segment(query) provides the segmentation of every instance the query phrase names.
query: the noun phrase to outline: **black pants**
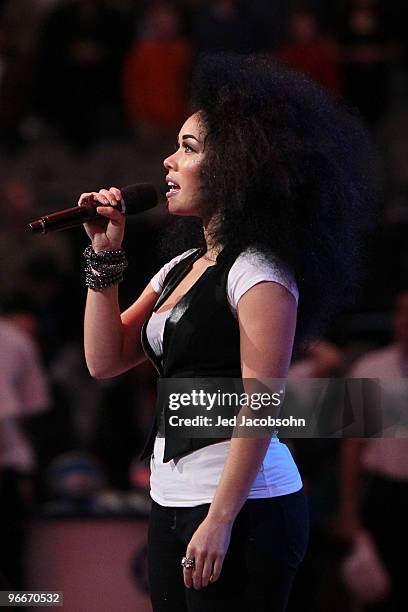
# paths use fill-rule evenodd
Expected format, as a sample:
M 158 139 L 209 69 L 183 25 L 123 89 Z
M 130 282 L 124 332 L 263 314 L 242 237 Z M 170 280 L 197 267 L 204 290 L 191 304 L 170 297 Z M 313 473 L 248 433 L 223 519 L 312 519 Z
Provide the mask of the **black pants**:
M 303 491 L 277 497 L 247 500 L 234 521 L 230 542 L 219 579 L 198 590 L 184 587 L 181 559 L 185 555 L 187 546 L 194 532 L 207 515 L 210 503 L 192 507 L 164 507 L 153 501 L 149 524 L 148 543 L 148 563 L 151 600 L 154 612 L 226 612 L 230 610 L 237 612 L 281 612 L 285 610 L 294 577 L 306 551 L 308 538 L 308 518 L 307 503 Z

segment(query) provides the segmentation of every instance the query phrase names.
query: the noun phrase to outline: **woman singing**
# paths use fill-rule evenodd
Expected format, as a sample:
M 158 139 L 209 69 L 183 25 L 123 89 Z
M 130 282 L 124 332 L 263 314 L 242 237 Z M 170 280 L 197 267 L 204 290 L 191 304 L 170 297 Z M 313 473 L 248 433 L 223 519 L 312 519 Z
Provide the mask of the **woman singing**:
M 202 230 L 201 241 L 193 248 L 177 254 L 156 273 L 138 299 L 121 315 L 118 303 L 118 285 L 127 261 L 121 246 L 126 218 L 115 208 L 122 195 L 115 187 L 81 195 L 79 205 L 90 197 L 99 202 L 98 213 L 105 219 L 85 225 L 92 244 L 86 251 L 88 293 L 85 317 L 85 354 L 90 373 L 97 378 L 115 377 L 150 357 L 162 379 L 229 377 L 246 379 L 287 378 L 294 345 L 313 337 L 343 305 L 359 277 L 358 256 L 366 230 L 370 200 L 366 185 L 367 139 L 359 123 L 316 85 L 261 58 L 238 56 L 218 56 L 201 60 L 193 79 L 192 113 L 181 128 L 175 152 L 164 160 L 168 185 L 167 204 L 169 214 L 200 219 Z M 149 580 L 153 612 L 217 612 L 234 611 L 276 612 L 285 610 L 293 580 L 306 551 L 308 535 L 307 508 L 299 472 L 286 445 L 273 435 L 261 437 L 201 438 L 175 437 L 164 423 L 163 413 L 159 409 L 141 457 L 150 456 L 152 505 L 148 539 Z

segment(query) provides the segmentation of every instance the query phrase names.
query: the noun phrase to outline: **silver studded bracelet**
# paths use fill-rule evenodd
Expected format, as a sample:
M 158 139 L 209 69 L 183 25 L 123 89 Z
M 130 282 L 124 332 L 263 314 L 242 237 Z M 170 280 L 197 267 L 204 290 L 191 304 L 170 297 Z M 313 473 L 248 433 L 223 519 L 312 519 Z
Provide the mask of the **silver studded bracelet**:
M 123 280 L 123 272 L 128 265 L 126 254 L 122 248 L 117 250 L 95 252 L 90 244 L 85 250 L 83 254 L 86 262 L 85 269 L 85 285 L 92 290 L 99 291 L 112 285 L 119 283 Z

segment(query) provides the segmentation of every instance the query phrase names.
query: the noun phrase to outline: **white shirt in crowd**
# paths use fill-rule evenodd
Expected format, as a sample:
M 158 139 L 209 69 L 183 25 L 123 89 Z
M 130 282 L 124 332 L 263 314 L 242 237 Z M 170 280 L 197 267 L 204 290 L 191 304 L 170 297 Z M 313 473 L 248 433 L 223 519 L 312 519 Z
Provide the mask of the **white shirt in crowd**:
M 408 480 L 408 430 L 405 430 L 405 437 L 387 438 L 367 438 L 362 457 L 362 464 L 367 471 L 385 477 L 398 480 Z M 397 344 L 393 344 L 388 347 L 370 352 L 358 359 L 351 369 L 349 376 L 353 378 L 369 378 L 390 379 L 401 378 L 408 375 L 408 363 L 403 358 L 400 348 Z
M 0 469 L 11 468 L 24 472 L 31 472 L 35 467 L 35 458 L 32 448 L 23 431 L 18 421 L 23 417 L 33 415 L 43 411 L 49 406 L 50 398 L 46 377 L 40 363 L 40 359 L 35 344 L 28 334 L 24 332 L 11 322 L 0 318 Z

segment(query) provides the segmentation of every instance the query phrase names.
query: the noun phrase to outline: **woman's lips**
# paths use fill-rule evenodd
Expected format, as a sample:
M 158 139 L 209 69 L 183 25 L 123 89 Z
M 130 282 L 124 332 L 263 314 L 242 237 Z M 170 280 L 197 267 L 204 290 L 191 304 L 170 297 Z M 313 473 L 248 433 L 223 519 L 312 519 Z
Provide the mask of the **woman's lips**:
M 166 193 L 166 197 L 169 198 L 175 196 L 180 190 L 180 186 L 176 183 L 172 181 L 168 181 L 168 187 L 171 189 Z

